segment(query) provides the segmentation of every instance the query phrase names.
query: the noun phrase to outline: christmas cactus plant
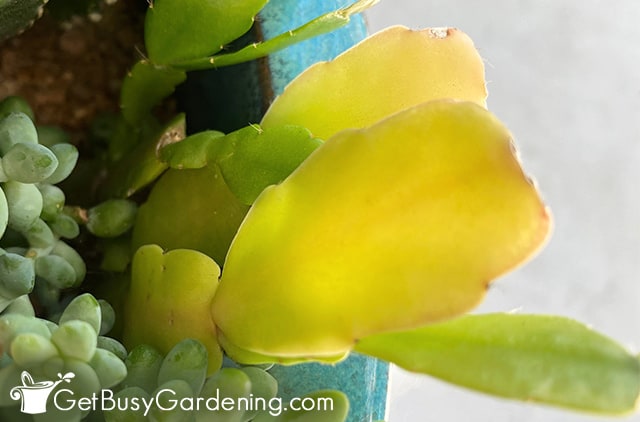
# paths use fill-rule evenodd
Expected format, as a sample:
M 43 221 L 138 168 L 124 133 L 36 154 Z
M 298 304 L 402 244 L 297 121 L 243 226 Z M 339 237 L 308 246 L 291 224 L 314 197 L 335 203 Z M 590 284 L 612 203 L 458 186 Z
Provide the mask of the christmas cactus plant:
M 122 84 L 119 115 L 109 121 L 104 145 L 95 145 L 88 177 L 98 189 L 86 194 L 81 207 L 66 203 L 63 180 L 74 177 L 73 168 L 86 159 L 58 130 L 37 127 L 31 108 L 19 97 L 4 98 L 0 106 L 0 230 L 2 234 L 0 262 L 0 416 L 8 419 L 25 412 L 14 387 L 56 378 L 69 384 L 66 395 L 91 401 L 97 393 L 117 404 L 110 408 L 75 405 L 68 397 L 62 409 L 51 395 L 47 412 L 34 415 L 34 420 L 105 420 L 346 421 L 350 398 L 338 391 L 311 392 L 306 399 L 331 398 L 332 410 L 281 408 L 211 410 L 194 403 L 259 397 L 269 404 L 278 399 L 277 379 L 268 372 L 271 365 L 337 364 L 354 352 L 385 360 L 407 369 L 490 394 L 604 414 L 633 412 L 640 394 L 640 359 L 613 341 L 575 321 L 559 316 L 511 314 L 467 314 L 482 300 L 491 282 L 536 255 L 550 234 L 553 219 L 534 183 L 521 167 L 510 131 L 487 109 L 483 62 L 469 37 L 453 27 L 413 30 L 398 26 L 375 33 L 330 61 L 312 65 L 291 82 L 258 120 L 226 133 L 213 128 L 193 133 L 186 127 L 184 113 L 160 120 L 153 110 L 196 70 L 223 68 L 265 57 L 298 42 L 340 28 L 377 1 L 362 0 L 320 16 L 300 27 L 260 42 L 244 40 L 267 0 L 218 1 L 154 0 L 146 11 L 144 58 L 133 65 Z M 0 3 L 3 21 L 18 24 L 9 7 Z M 159 395 L 170 390 L 183 407 L 173 407 Z

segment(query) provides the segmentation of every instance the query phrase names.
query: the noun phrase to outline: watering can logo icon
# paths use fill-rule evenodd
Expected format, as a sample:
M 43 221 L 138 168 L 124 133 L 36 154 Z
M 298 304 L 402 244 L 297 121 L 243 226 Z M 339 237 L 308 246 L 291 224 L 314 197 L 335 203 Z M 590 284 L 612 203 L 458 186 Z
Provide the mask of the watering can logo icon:
M 27 414 L 38 414 L 45 413 L 48 397 L 58 384 L 65 382 L 69 383 L 71 379 L 75 377 L 75 374 L 70 372 L 64 374 L 58 373 L 59 380 L 55 381 L 50 381 L 34 382 L 33 378 L 26 370 L 21 373 L 22 386 L 13 387 L 10 391 L 10 397 L 14 400 L 21 400 L 21 412 Z

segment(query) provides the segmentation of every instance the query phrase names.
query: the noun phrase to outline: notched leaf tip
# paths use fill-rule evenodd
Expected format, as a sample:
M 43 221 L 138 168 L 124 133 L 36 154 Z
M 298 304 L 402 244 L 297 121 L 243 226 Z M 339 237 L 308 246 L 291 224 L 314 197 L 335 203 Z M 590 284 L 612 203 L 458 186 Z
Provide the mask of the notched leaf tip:
M 444 39 L 451 35 L 454 29 L 449 27 L 437 27 L 435 28 L 431 28 L 427 29 L 428 34 L 433 38 Z

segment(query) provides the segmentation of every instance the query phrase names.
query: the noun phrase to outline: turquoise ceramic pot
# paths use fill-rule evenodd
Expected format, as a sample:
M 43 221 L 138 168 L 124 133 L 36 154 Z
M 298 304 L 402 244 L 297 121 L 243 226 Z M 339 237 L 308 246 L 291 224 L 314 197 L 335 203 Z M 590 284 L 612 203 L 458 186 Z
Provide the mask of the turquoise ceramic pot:
M 313 63 L 331 59 L 366 36 L 365 22 L 361 16 L 355 16 L 348 26 L 332 33 L 311 39 L 281 51 L 261 60 L 211 71 L 192 72 L 179 94 L 182 109 L 187 112 L 187 127 L 190 132 L 212 129 L 228 132 L 259 121 L 271 102 L 293 78 Z M 278 379 L 281 398 L 287 400 L 320 389 L 337 389 L 347 394 L 350 401 L 349 422 L 360 422 L 381 420 L 385 419 L 388 381 L 388 364 L 371 358 L 354 354 L 336 366 L 313 364 L 274 367 L 270 372 Z M 271 0 L 259 15 L 258 26 L 242 42 L 267 39 L 297 27 L 322 14 L 347 5 L 349 0 Z

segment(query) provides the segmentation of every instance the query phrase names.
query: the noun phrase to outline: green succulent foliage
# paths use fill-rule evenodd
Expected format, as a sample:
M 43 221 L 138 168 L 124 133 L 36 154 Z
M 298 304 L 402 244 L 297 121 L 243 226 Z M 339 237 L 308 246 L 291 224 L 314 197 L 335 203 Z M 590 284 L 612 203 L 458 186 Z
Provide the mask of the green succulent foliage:
M 123 390 L 134 387 L 139 388 L 149 393 L 153 392 L 157 386 L 158 374 L 164 358 L 162 354 L 153 347 L 144 344 L 135 347 L 130 351 L 125 360 L 128 371 L 127 376 L 123 381 L 119 387 Z
M 459 385 L 503 397 L 539 402 L 592 412 L 614 414 L 632 412 L 640 392 L 640 360 L 612 340 L 575 321 L 562 317 L 535 315 L 501 314 L 485 314 L 464 316 L 450 321 L 410 331 L 377 335 L 362 339 L 356 344 L 356 351 L 390 361 L 408 370 L 428 374 Z
M 32 109 L 26 100 L 21 97 L 17 96 L 8 96 L 3 99 L 0 103 L 0 119 L 2 119 L 8 115 L 12 113 L 16 113 L 20 112 L 26 115 L 33 121 L 35 120 L 35 116 Z
M 133 225 L 137 210 L 137 205 L 132 201 L 124 199 L 112 199 L 103 202 L 89 209 L 87 213 L 87 220 L 86 224 L 87 228 L 90 232 L 98 237 L 111 238 L 120 236 L 128 231 Z
M 241 369 L 237 368 L 223 368 L 209 378 L 200 395 L 205 396 L 215 397 L 219 391 L 225 391 L 225 396 L 237 400 L 244 397 L 248 397 L 252 393 L 253 385 L 249 375 Z M 224 411 L 220 409 L 212 413 L 219 419 L 233 421 L 242 420 L 245 412 L 239 409 L 235 409 Z M 275 394 L 265 397 L 267 399 L 275 398 Z M 204 419 L 201 411 L 200 419 Z
M 0 0 L 0 42 L 13 36 L 18 34 L 33 24 L 35 20 L 39 18 L 43 12 L 43 8 L 47 0 Z
M 67 178 L 75 166 L 78 159 L 78 151 L 74 145 L 64 142 L 57 143 L 50 137 L 48 146 L 39 143 L 38 132 L 32 120 L 33 113 L 27 104 L 19 97 L 9 97 L 0 102 L 0 220 L 0 245 L 3 249 L 0 255 L 0 312 L 10 305 L 13 300 L 34 290 L 44 304 L 57 305 L 60 290 L 79 285 L 85 277 L 86 267 L 80 255 L 63 240 L 78 237 L 79 227 L 76 221 L 64 213 L 65 195 L 55 184 Z
M 0 258 L 0 280 L 3 280 L 0 284 L 0 309 L 3 309 L 11 305 L 14 300 L 29 293 L 33 288 L 35 281 L 35 272 L 33 263 L 28 259 L 18 254 L 12 253 L 4 253 Z
M 58 165 L 54 170 L 44 181 L 45 183 L 54 184 L 60 183 L 68 177 L 74 169 L 79 157 L 79 153 L 75 146 L 69 143 L 63 142 L 49 146 L 49 148 L 54 155 Z
M 178 379 L 187 383 L 192 391 L 199 391 L 203 386 L 206 376 L 206 370 L 208 362 L 208 354 L 206 349 L 198 340 L 186 339 L 176 345 L 165 357 L 158 373 L 158 385 L 160 386 L 166 382 Z
M 224 367 L 210 376 L 206 377 L 208 360 L 206 348 L 198 341 L 191 339 L 186 339 L 176 344 L 165 357 L 151 346 L 140 345 L 132 349 L 125 361 L 128 371 L 127 376 L 117 388 L 115 399 L 135 398 L 148 400 L 164 390 L 172 390 L 171 395 L 161 395 L 160 406 L 154 404 L 146 418 L 143 409 L 137 411 L 116 409 L 103 412 L 106 422 L 123 421 L 173 421 L 180 420 L 242 422 L 262 419 L 261 413 L 269 414 L 269 406 L 262 413 L 260 409 L 247 409 L 240 406 L 232 410 L 223 408 L 222 399 L 243 400 L 263 400 L 273 406 L 277 404 L 284 408 L 277 394 L 277 381 L 264 369 L 257 367 Z M 209 407 L 202 405 L 189 411 L 178 408 L 170 410 L 164 410 L 159 407 L 171 408 L 171 401 L 162 402 L 162 398 L 174 400 L 184 399 L 195 403 L 198 399 L 202 403 L 208 400 Z M 349 408 L 342 393 L 332 391 L 314 393 L 319 396 L 332 398 L 338 397 L 334 407 L 344 410 Z M 339 422 L 345 420 L 346 412 L 334 412 L 328 411 L 323 419 L 307 419 L 320 422 Z M 279 413 L 275 407 L 272 412 Z
M 126 377 L 126 366 L 121 358 L 123 346 L 113 339 L 101 336 L 111 330 L 113 319 L 110 315 L 109 307 L 101 303 L 88 293 L 74 297 L 64 310 L 57 324 L 47 320 L 37 318 L 28 298 L 24 296 L 15 301 L 0 316 L 0 351 L 4 351 L 0 363 L 0 414 L 6 417 L 18 417 L 19 413 L 15 402 L 10 396 L 9 392 L 13 387 L 23 385 L 25 381 L 25 372 L 27 370 L 28 382 L 47 380 L 59 380 L 69 383 L 66 387 L 73 392 L 75 398 L 86 397 L 103 389 L 113 388 Z M 37 416 L 35 420 L 53 421 L 58 420 L 78 421 L 87 415 L 75 409 L 61 413 L 49 404 L 47 415 Z

